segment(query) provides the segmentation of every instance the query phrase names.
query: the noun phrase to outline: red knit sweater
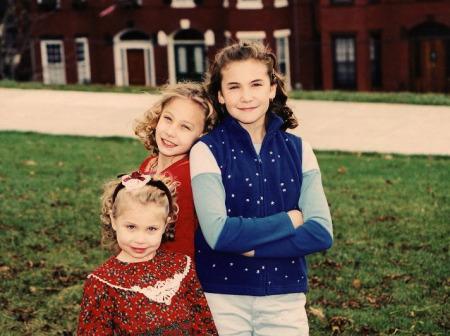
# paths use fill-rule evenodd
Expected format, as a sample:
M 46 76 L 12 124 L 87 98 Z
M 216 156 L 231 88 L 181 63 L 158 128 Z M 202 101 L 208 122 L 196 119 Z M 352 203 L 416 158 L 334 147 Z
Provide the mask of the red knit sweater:
M 194 258 L 194 233 L 198 227 L 198 220 L 195 211 L 191 185 L 189 158 L 187 155 L 186 157 L 176 162 L 160 173 L 169 173 L 173 179 L 177 180 L 180 184 L 177 188 L 178 197 L 177 202 L 179 208 L 179 212 L 177 218 L 175 232 L 175 240 L 167 242 L 161 245 L 160 249 L 172 251 L 186 254 Z M 141 173 L 150 171 L 150 168 L 157 158 L 157 155 L 152 155 L 140 164 L 139 170 Z

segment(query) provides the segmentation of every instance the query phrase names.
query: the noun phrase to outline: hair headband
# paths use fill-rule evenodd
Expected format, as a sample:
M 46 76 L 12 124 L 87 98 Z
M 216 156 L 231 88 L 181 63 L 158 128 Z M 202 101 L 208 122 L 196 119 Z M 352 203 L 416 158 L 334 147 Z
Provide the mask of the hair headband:
M 172 212 L 172 196 L 170 191 L 166 184 L 160 180 L 153 180 L 149 173 L 141 173 L 136 171 L 130 174 L 132 175 L 124 174 L 118 175 L 117 178 L 122 177 L 122 181 L 117 186 L 114 191 L 112 198 L 112 204 L 114 204 L 119 191 L 124 188 L 129 191 L 142 188 L 147 185 L 149 186 L 153 186 L 160 190 L 164 192 L 168 200 L 169 206 L 169 214 L 173 213 Z

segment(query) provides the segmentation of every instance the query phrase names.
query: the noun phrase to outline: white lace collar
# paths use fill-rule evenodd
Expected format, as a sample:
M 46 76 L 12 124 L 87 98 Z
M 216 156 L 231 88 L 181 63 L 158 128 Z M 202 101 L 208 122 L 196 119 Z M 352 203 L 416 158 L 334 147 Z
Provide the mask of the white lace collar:
M 130 288 L 125 288 L 120 286 L 114 285 L 108 282 L 93 274 L 89 274 L 88 278 L 93 277 L 113 288 L 140 293 L 146 296 L 149 300 L 170 305 L 171 300 L 178 290 L 181 284 L 181 282 L 188 273 L 190 268 L 191 260 L 190 256 L 186 256 L 187 262 L 186 266 L 183 273 L 177 273 L 171 278 L 169 278 L 163 281 L 158 281 L 154 286 L 150 286 L 143 288 L 138 286 L 134 286 Z

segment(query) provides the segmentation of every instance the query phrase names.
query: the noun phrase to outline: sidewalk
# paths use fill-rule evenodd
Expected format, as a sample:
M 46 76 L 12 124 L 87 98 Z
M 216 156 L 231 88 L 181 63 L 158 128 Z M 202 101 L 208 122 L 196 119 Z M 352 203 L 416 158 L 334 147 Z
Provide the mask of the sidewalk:
M 294 110 L 301 123 L 293 132 L 312 144 L 313 149 L 412 154 L 450 155 L 450 107 L 368 103 L 326 102 L 322 101 L 290 100 L 289 104 Z M 38 90 L 4 89 L 0 87 L 0 130 L 34 131 L 43 133 L 100 136 L 118 136 L 133 137 L 132 125 L 134 119 L 146 110 L 159 97 L 148 94 L 131 94 Z

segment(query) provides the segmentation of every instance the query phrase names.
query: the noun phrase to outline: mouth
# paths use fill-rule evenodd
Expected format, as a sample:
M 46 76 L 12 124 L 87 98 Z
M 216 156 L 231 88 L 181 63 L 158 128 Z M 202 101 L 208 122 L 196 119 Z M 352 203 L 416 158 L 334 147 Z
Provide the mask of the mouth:
M 177 146 L 176 144 L 163 138 L 161 138 L 161 142 L 164 146 L 168 148 L 172 148 Z
M 237 109 L 240 109 L 238 110 L 245 112 L 252 111 L 256 109 L 256 107 L 241 107 Z
M 140 254 L 144 253 L 147 249 L 145 248 L 137 248 L 133 247 L 131 248 L 135 253 Z

